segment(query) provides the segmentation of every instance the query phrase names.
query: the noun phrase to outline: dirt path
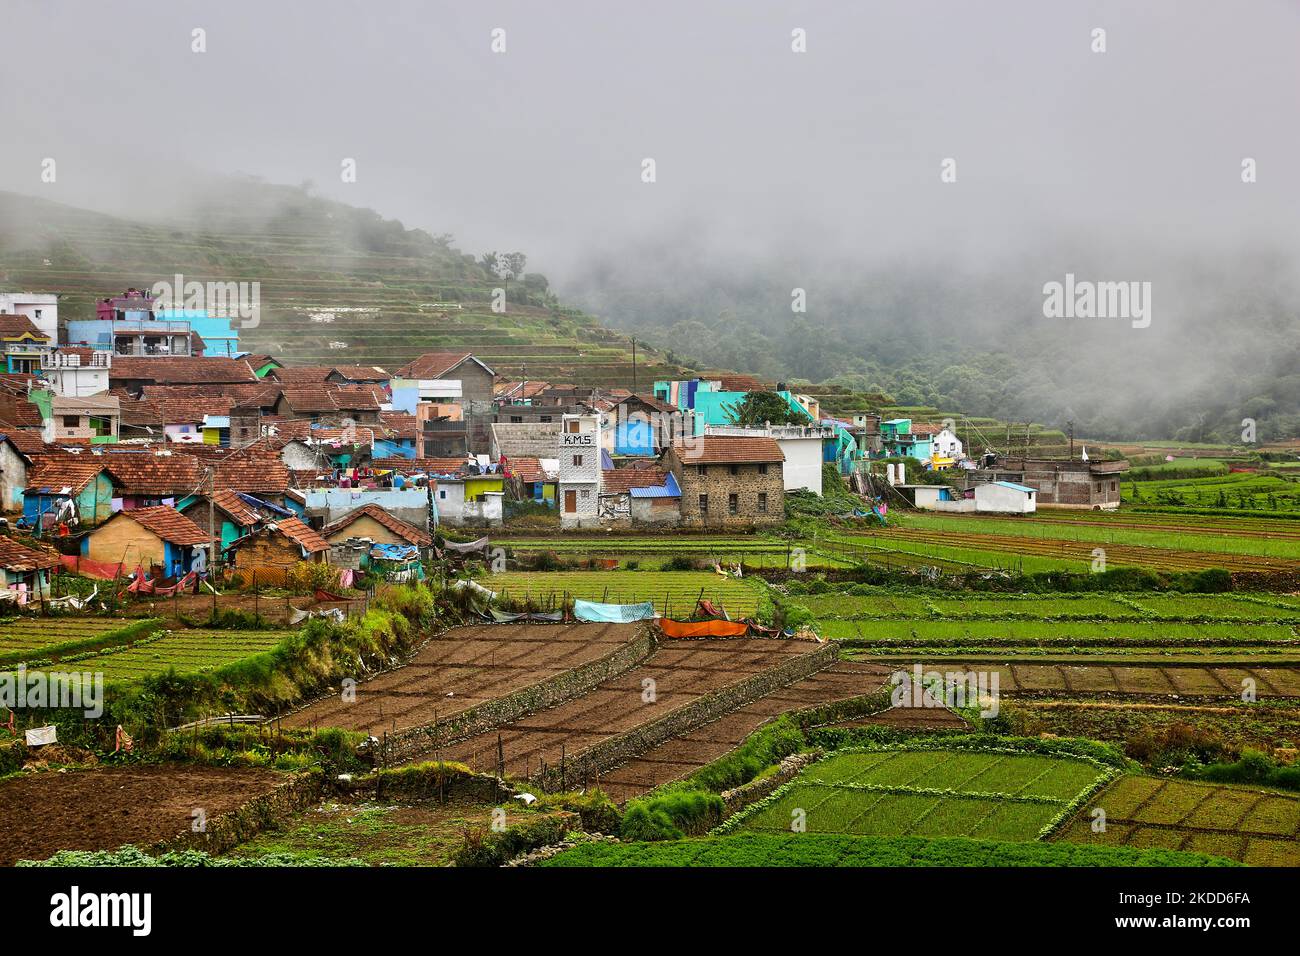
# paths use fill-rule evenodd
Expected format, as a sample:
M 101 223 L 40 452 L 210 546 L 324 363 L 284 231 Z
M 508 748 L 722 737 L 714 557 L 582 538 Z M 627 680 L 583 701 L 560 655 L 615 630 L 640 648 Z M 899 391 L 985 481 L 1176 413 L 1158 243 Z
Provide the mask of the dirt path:
M 167 765 L 143 765 L 67 772 L 52 771 L 26 775 L 0 783 L 0 865 L 10 866 L 19 859 L 44 859 L 62 849 L 107 850 L 129 843 L 144 846 L 177 836 L 191 827 L 195 809 L 201 809 L 209 820 L 269 791 L 287 778 L 271 770 Z

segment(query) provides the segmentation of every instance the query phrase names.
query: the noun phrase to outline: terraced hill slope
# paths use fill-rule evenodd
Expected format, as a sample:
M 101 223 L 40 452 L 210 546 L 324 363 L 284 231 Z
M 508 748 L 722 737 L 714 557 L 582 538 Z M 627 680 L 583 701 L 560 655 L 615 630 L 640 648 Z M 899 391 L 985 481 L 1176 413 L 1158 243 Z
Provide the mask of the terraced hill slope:
M 260 282 L 261 324 L 241 331 L 241 347 L 272 353 L 289 364 L 329 362 L 397 367 L 425 351 L 464 348 L 482 357 L 502 375 L 590 385 L 629 385 L 633 380 L 631 342 L 626 336 L 601 327 L 595 319 L 561 305 L 538 274 L 504 281 L 452 246 L 449 238 L 409 229 L 368 211 L 320 199 L 296 188 L 246 182 L 219 204 L 200 205 L 184 221 L 160 223 L 122 219 L 11 193 L 0 193 L 0 288 L 66 292 L 59 311 L 65 319 L 91 318 L 95 298 L 182 275 L 188 280 Z M 643 388 L 656 378 L 689 374 L 658 355 L 638 349 L 636 379 Z M 506 289 L 504 315 L 491 310 L 493 288 Z

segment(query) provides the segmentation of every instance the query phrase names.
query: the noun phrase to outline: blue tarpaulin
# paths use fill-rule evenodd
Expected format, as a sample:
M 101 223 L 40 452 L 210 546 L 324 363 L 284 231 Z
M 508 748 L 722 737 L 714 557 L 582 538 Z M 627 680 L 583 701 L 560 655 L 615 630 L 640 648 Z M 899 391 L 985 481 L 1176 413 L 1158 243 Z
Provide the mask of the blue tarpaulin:
M 634 604 L 606 604 L 581 600 L 574 600 L 574 617 L 583 621 L 609 623 L 625 623 L 653 619 L 655 615 L 653 602 Z

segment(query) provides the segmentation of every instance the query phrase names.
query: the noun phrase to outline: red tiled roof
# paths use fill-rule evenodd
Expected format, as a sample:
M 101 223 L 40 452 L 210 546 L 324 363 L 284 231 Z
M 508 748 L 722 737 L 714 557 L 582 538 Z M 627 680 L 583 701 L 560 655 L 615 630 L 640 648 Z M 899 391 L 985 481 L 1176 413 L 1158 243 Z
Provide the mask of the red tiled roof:
M 195 523 L 170 506 L 157 506 L 119 511 L 115 518 L 125 516 L 165 541 L 180 545 L 207 545 L 211 540 L 206 532 Z
M 326 388 L 305 388 L 285 387 L 282 393 L 287 406 L 296 414 L 313 414 L 358 411 L 378 411 L 385 398 L 376 395 L 376 388 L 372 386 L 333 386 Z
M 289 472 L 275 449 L 263 444 L 255 444 L 236 450 L 213 445 L 197 444 L 176 445 L 174 453 L 189 457 L 197 462 L 201 469 L 209 465 L 215 466 L 215 487 L 219 490 L 241 491 L 247 493 L 280 494 L 289 487 Z M 206 490 L 206 482 L 200 490 Z
M 438 379 L 466 360 L 474 358 L 471 352 L 465 351 L 436 351 L 423 354 L 398 370 L 396 374 L 397 378 Z
M 418 436 L 418 422 L 415 416 L 405 412 L 397 411 L 381 411 L 379 415 L 381 423 L 393 433 L 396 437 L 414 439 Z
M 631 488 L 661 486 L 666 483 L 666 473 L 662 468 L 629 468 L 606 470 L 602 471 L 602 493 L 611 494 L 627 493 Z
M 467 459 L 462 457 L 419 458 L 396 458 L 372 459 L 370 466 L 379 470 L 394 470 L 406 474 L 421 472 L 436 474 L 456 474 L 467 469 Z
M 295 518 L 282 518 L 266 527 L 284 535 L 302 547 L 310 553 L 329 550 L 329 544 L 321 535 L 299 519 Z
M 723 463 L 733 464 L 748 463 L 778 463 L 784 461 L 784 455 L 775 439 L 768 437 L 743 437 L 710 435 L 693 437 L 688 446 L 674 444 L 674 449 L 684 464 L 700 464 Z
M 11 572 L 23 573 L 55 567 L 60 564 L 58 557 L 46 551 L 33 548 L 7 536 L 0 536 L 0 566 Z
M 505 463 L 506 470 L 513 476 L 517 477 L 524 482 L 534 482 L 552 480 L 556 480 L 557 475 L 553 473 L 548 476 L 541 466 L 541 460 L 536 457 L 507 457 Z
M 421 529 L 390 514 L 377 504 L 371 503 L 355 509 L 322 529 L 321 535 L 327 537 L 347 527 L 363 516 L 368 516 L 412 545 L 427 547 L 432 544 L 432 537 Z
M 263 519 L 262 513 L 247 503 L 234 491 L 221 489 L 211 496 L 216 509 L 222 511 L 236 523 L 244 527 L 252 526 Z M 207 496 L 204 495 L 182 510 L 187 517 L 193 515 L 196 522 L 205 521 L 207 512 Z
M 114 356 L 109 374 L 110 381 L 144 381 L 162 385 L 173 384 L 210 384 L 261 383 L 245 360 L 224 357 L 146 356 Z
M 313 365 L 315 366 L 284 366 L 272 370 L 267 374 L 267 379 L 273 379 L 288 386 L 317 385 L 323 384 L 333 369 L 329 366 Z
M 229 416 L 234 401 L 227 397 L 180 397 L 158 398 L 146 397 L 138 400 L 124 399 L 121 405 L 122 425 L 155 427 L 161 429 L 166 425 L 201 424 L 205 416 Z
M 0 338 L 11 339 L 17 339 L 26 335 L 43 342 L 49 343 L 50 339 L 47 334 L 39 330 L 27 316 L 22 314 L 0 314 Z
M 336 366 L 331 370 L 350 382 L 361 383 L 380 383 L 389 381 L 391 376 L 386 370 L 378 366 L 352 365 Z
M 0 390 L 0 422 L 16 428 L 40 428 L 43 424 L 43 419 L 39 408 L 24 397 L 14 394 L 7 390 Z
M 100 459 L 111 475 L 119 481 L 125 494 L 158 497 L 178 497 L 196 493 L 202 489 L 204 481 L 203 469 L 194 457 L 180 453 L 179 447 L 175 450 L 109 450 L 104 452 Z
M 87 487 L 96 476 L 107 469 L 101 456 L 86 453 L 78 454 L 53 451 L 32 455 L 32 464 L 28 470 L 26 486 L 30 492 L 45 488 L 60 489 L 69 487 L 73 494 L 78 494 Z
M 42 437 L 40 432 L 18 429 L 0 428 L 0 433 L 10 441 L 22 454 L 30 456 L 44 453 L 52 449 L 47 445 Z

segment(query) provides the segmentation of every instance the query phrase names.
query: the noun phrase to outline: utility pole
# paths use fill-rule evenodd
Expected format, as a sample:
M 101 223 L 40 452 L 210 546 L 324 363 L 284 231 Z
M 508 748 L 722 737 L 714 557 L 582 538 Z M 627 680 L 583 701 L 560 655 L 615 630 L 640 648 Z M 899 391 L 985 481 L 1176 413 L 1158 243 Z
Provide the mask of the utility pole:
M 1070 460 L 1074 460 L 1074 424 L 1073 420 L 1069 420 L 1067 423 L 1069 442 L 1069 456 Z
M 637 353 L 636 349 L 637 343 L 635 336 L 631 339 L 632 347 L 633 381 L 633 391 L 635 394 L 638 390 L 637 381 Z
M 217 611 L 217 603 L 216 590 L 214 585 L 216 561 L 215 518 L 215 465 L 209 464 L 207 468 L 207 476 L 209 480 L 209 492 L 208 525 L 209 543 L 208 580 L 209 586 L 213 592 L 213 618 L 215 623 Z

